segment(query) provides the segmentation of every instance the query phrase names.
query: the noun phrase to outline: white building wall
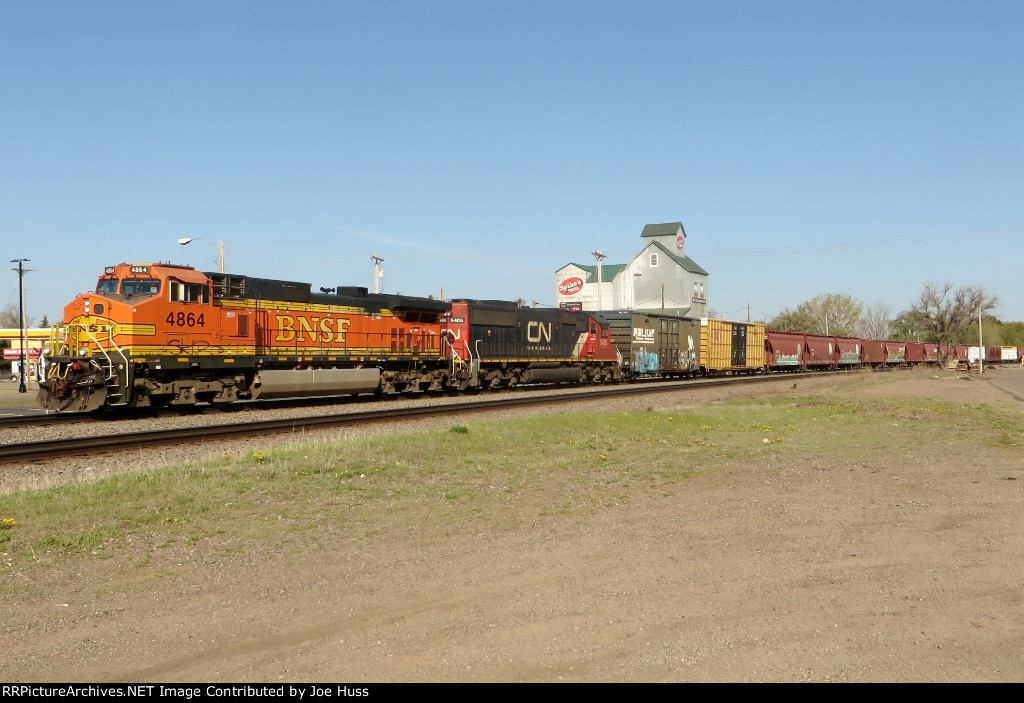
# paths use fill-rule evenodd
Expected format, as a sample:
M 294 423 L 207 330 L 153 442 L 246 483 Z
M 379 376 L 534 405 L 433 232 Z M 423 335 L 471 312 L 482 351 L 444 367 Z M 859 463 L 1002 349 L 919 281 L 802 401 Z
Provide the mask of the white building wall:
M 556 272 L 556 305 L 579 304 L 585 310 L 615 310 L 638 309 L 655 311 L 689 309 L 688 317 L 706 317 L 708 313 L 708 276 L 688 271 L 673 256 L 685 257 L 685 235 L 680 227 L 676 234 L 643 237 L 643 251 L 617 273 L 611 281 L 603 281 L 599 296 L 596 276 L 571 263 Z M 658 259 L 656 267 L 651 265 L 651 254 L 656 254 Z

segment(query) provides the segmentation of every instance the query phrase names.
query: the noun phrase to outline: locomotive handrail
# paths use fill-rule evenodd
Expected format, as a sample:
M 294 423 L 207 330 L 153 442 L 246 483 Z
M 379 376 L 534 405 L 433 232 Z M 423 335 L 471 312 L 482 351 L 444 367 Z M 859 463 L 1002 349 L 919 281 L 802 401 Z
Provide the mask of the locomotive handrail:
M 452 360 L 451 371 L 453 378 L 459 365 L 465 365 L 466 362 L 464 361 L 456 350 L 451 340 L 447 335 L 442 335 L 442 351 L 444 351 L 445 345 L 450 352 Z
M 124 401 L 124 394 L 129 384 L 130 380 L 127 376 L 131 373 L 131 368 L 127 357 L 123 350 L 119 347 L 114 339 L 114 333 L 115 325 L 106 326 L 109 343 L 117 352 L 121 357 L 124 362 L 125 376 L 125 383 L 118 393 L 113 393 L 110 395 L 120 396 Z M 108 383 L 117 376 L 113 361 L 105 348 L 101 346 L 99 340 L 93 336 L 90 330 L 86 327 L 86 332 L 103 354 L 107 362 L 108 366 L 106 370 Z
M 106 369 L 102 363 L 95 364 L 106 373 L 108 383 L 116 377 L 115 364 L 108 350 L 92 331 L 89 325 L 78 323 L 70 323 L 65 326 L 66 337 L 64 344 L 68 351 L 72 352 L 70 356 L 77 358 L 80 341 L 83 332 L 88 339 L 104 358 L 106 363 Z M 126 377 L 130 372 L 130 364 L 127 356 L 114 339 L 114 333 L 115 325 L 96 326 L 98 331 L 105 331 L 108 336 L 107 340 L 124 362 L 125 366 L 125 385 L 130 380 Z M 114 395 L 123 395 L 123 388 L 121 393 L 115 393 Z M 95 358 L 90 360 L 95 362 Z

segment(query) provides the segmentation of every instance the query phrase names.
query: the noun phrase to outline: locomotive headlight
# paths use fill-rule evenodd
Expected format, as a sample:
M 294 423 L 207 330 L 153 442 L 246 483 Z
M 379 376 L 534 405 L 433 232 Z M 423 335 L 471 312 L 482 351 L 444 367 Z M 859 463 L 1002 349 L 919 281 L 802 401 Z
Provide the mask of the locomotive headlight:
M 79 350 L 79 354 L 82 358 L 83 357 L 87 356 L 88 352 L 87 348 L 84 347 Z

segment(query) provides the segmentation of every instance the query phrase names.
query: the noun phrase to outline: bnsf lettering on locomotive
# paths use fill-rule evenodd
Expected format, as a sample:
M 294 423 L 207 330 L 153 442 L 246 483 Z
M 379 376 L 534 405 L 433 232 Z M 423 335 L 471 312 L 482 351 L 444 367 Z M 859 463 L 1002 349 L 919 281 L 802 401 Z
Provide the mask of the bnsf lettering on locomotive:
M 316 317 L 307 318 L 302 316 L 277 315 L 278 328 L 275 342 L 304 342 L 308 340 L 312 342 L 345 344 L 348 329 L 352 320 L 344 318 Z
M 527 338 L 528 342 L 538 342 L 545 341 L 550 342 L 552 338 L 552 324 L 535 321 L 530 321 L 527 326 Z

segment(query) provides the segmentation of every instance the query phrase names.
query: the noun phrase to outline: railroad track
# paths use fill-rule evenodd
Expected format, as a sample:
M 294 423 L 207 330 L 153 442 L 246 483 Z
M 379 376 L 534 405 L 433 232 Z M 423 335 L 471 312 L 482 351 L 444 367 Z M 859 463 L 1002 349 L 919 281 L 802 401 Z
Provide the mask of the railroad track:
M 483 412 L 535 405 L 549 405 L 631 395 L 695 390 L 732 385 L 797 381 L 799 376 L 770 375 L 707 379 L 696 381 L 618 386 L 569 393 L 534 395 L 525 397 L 503 394 L 502 398 L 379 410 L 208 425 L 204 426 L 97 435 L 20 443 L 0 444 L 0 463 L 13 463 L 154 447 L 164 445 L 256 435 L 285 434 L 398 420 Z M 814 374 L 814 378 L 851 372 L 838 371 Z
M 248 412 L 316 406 L 334 406 L 385 401 L 391 398 L 366 395 L 358 397 L 339 396 L 312 398 L 294 398 L 254 401 L 241 401 L 227 405 L 193 405 L 173 407 L 128 409 L 106 409 L 95 412 L 64 412 L 34 413 L 30 415 L 4 415 L 0 420 L 4 428 L 37 428 L 51 426 L 97 423 L 113 423 L 150 418 L 212 415 L 221 416 Z

